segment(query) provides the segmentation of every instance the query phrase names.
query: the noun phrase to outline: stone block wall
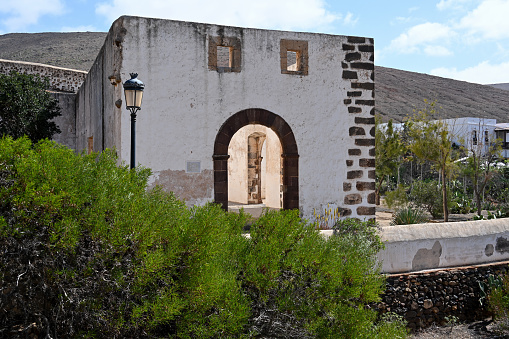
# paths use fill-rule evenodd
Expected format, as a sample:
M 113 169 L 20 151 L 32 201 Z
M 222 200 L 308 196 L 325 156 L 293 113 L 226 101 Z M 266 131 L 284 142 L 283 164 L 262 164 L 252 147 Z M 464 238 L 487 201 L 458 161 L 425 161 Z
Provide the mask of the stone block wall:
M 0 73 L 5 74 L 15 71 L 19 73 L 32 74 L 37 74 L 43 77 L 48 77 L 50 82 L 50 86 L 49 90 L 67 92 L 76 93 L 82 84 L 88 72 L 51 66 L 42 64 L 7 60 L 0 59 Z
M 342 48 L 345 53 L 345 58 L 342 64 L 342 78 L 351 83 L 343 102 L 347 107 L 349 116 L 345 119 L 349 125 L 349 135 L 352 143 L 348 145 L 348 158 L 346 159 L 347 175 L 342 188 L 345 193 L 342 216 L 355 216 L 367 218 L 375 217 L 375 129 L 374 70 L 374 39 L 361 37 L 348 37 L 346 43 L 343 43 Z
M 447 323 L 445 316 L 456 316 L 460 322 L 468 322 L 485 319 L 489 314 L 479 303 L 480 295 L 479 281 L 486 282 L 490 275 L 499 276 L 509 273 L 509 262 L 505 262 L 475 266 L 463 267 L 432 271 L 417 272 L 405 274 L 389 275 L 386 281 L 386 290 L 380 302 L 372 306 L 378 309 L 379 313 L 393 312 L 404 317 L 408 323 L 408 327 L 413 331 L 426 328 L 433 324 L 442 325 Z

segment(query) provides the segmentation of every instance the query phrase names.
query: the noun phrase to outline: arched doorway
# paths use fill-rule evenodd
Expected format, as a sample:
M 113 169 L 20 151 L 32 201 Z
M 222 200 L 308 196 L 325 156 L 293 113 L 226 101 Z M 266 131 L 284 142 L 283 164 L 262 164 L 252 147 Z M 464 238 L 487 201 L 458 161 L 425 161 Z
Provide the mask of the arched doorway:
M 283 118 L 269 111 L 262 109 L 246 109 L 235 114 L 226 120 L 217 133 L 214 145 L 214 152 L 213 156 L 214 168 L 214 198 L 215 202 L 221 204 L 223 209 L 227 210 L 228 206 L 228 146 L 234 134 L 241 128 L 247 125 L 254 124 L 259 124 L 271 128 L 279 138 L 281 143 L 282 151 L 283 193 L 283 209 L 294 209 L 299 207 L 298 161 L 298 151 L 296 141 L 293 132 L 288 124 Z

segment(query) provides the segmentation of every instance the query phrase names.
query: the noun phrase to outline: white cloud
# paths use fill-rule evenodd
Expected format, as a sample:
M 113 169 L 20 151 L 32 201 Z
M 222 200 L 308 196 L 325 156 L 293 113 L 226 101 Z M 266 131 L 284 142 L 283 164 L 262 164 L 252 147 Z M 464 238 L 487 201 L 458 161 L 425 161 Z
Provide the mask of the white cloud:
M 488 61 L 483 61 L 477 65 L 462 70 L 458 70 L 455 68 L 438 68 L 431 70 L 431 74 L 438 76 L 476 83 L 486 84 L 501 83 L 508 83 L 509 66 L 509 62 L 498 64 L 492 64 Z
M 83 25 L 79 26 L 66 26 L 62 27 L 61 32 L 96 32 L 98 31 L 96 27 L 89 25 Z
M 353 14 L 349 12 L 348 12 L 346 16 L 344 17 L 343 22 L 346 25 L 354 26 L 357 23 L 358 19 L 359 18 L 354 18 Z
M 25 30 L 29 26 L 37 23 L 40 17 L 46 15 L 58 15 L 63 13 L 64 6 L 61 0 L 46 0 L 42 1 L 24 0 L 2 0 L 2 4 L 0 6 L 0 13 L 6 14 L 4 19 L 1 20 L 1 24 L 5 27 L 7 31 L 12 31 L 12 32 Z
M 347 24 L 355 23 L 352 15 L 347 14 L 344 20 L 340 14 L 330 12 L 326 8 L 324 0 L 261 0 L 253 1 L 219 0 L 214 1 L 192 0 L 183 1 L 177 0 L 110 0 L 99 4 L 96 8 L 96 13 L 105 16 L 109 23 L 123 15 L 130 15 L 200 22 L 249 27 L 291 30 L 308 30 L 327 29 L 341 20 Z
M 449 56 L 453 54 L 448 48 L 442 46 L 434 45 L 429 45 L 424 47 L 424 53 L 425 51 L 426 55 L 433 56 Z
M 460 9 L 464 8 L 463 7 L 463 5 L 467 3 L 473 1 L 471 0 L 442 0 L 435 6 L 440 10 Z
M 459 27 L 467 30 L 472 35 L 478 35 L 488 39 L 494 39 L 509 38 L 509 22 L 508 18 L 509 10 L 509 0 L 484 0 L 479 6 L 462 18 L 459 24 Z
M 417 25 L 409 29 L 407 32 L 403 33 L 395 39 L 391 41 L 389 48 L 397 52 L 406 53 L 412 53 L 419 52 L 421 47 L 425 49 L 430 46 L 437 48 L 436 42 L 447 42 L 450 38 L 456 34 L 450 27 L 439 23 L 432 23 L 428 22 L 426 23 Z M 442 52 L 446 49 L 444 47 L 440 49 Z

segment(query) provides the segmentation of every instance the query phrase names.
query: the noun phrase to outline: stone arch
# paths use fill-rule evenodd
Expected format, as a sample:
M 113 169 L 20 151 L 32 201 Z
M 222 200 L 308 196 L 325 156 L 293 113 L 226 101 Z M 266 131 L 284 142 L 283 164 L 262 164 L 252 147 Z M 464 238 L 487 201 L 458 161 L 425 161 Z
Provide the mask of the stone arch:
M 214 173 L 214 198 L 215 202 L 221 204 L 223 209 L 227 210 L 228 206 L 228 147 L 232 137 L 239 129 L 247 125 L 254 124 L 259 124 L 271 128 L 276 134 L 281 142 L 282 152 L 283 190 L 283 209 L 299 209 L 298 150 L 294 134 L 287 122 L 278 115 L 266 110 L 258 108 L 253 108 L 240 111 L 226 120 L 217 133 L 214 145 L 213 163 Z

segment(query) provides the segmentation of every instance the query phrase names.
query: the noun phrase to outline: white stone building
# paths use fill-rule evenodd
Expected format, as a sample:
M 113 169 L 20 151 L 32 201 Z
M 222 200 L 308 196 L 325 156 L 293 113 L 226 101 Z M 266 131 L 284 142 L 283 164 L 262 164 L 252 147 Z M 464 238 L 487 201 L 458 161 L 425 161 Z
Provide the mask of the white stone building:
M 143 103 L 136 122 L 136 162 L 153 170 L 151 185 L 161 185 L 165 190 L 174 192 L 190 205 L 214 201 L 226 208 L 229 201 L 241 204 L 262 204 L 274 208 L 299 209 L 303 217 L 312 218 L 314 210 L 321 214 L 326 208 L 338 208 L 343 216 L 373 218 L 375 214 L 374 195 L 374 46 L 371 38 L 253 29 L 125 16 L 114 21 L 102 48 L 79 90 L 66 107 L 68 118 L 62 120 L 68 145 L 79 151 L 101 151 L 107 148 L 116 148 L 121 161 L 128 162 L 130 155 L 130 114 L 125 108 L 122 85 L 134 71 L 145 84 Z M 50 70 L 58 75 L 61 70 Z M 82 76 L 76 72 L 71 76 Z
M 311 217 L 314 210 L 322 211 L 327 205 L 339 208 L 344 216 L 374 218 L 374 88 L 373 39 L 366 38 L 242 28 L 135 17 L 122 17 L 113 23 L 102 49 L 77 95 L 76 144 L 78 151 L 92 147 L 96 151 L 108 148 L 116 148 L 121 159 L 129 160 L 130 144 L 130 117 L 124 106 L 122 85 L 134 71 L 146 85 L 142 108 L 138 114 L 136 152 L 138 163 L 153 170 L 152 183 L 174 192 L 190 205 L 216 201 L 226 207 L 230 197 L 239 200 L 229 186 L 246 189 L 244 196 L 260 197 L 286 208 L 299 208 L 304 217 Z M 261 170 L 252 177 L 261 176 L 261 186 L 252 183 L 241 184 L 240 173 L 248 173 L 249 164 L 239 162 L 229 146 L 231 141 L 247 149 L 252 133 L 279 141 L 281 151 L 269 142 L 274 169 Z M 248 125 L 258 126 L 274 133 L 253 132 L 235 141 L 235 132 Z M 228 52 L 226 61 L 219 56 L 225 48 Z

